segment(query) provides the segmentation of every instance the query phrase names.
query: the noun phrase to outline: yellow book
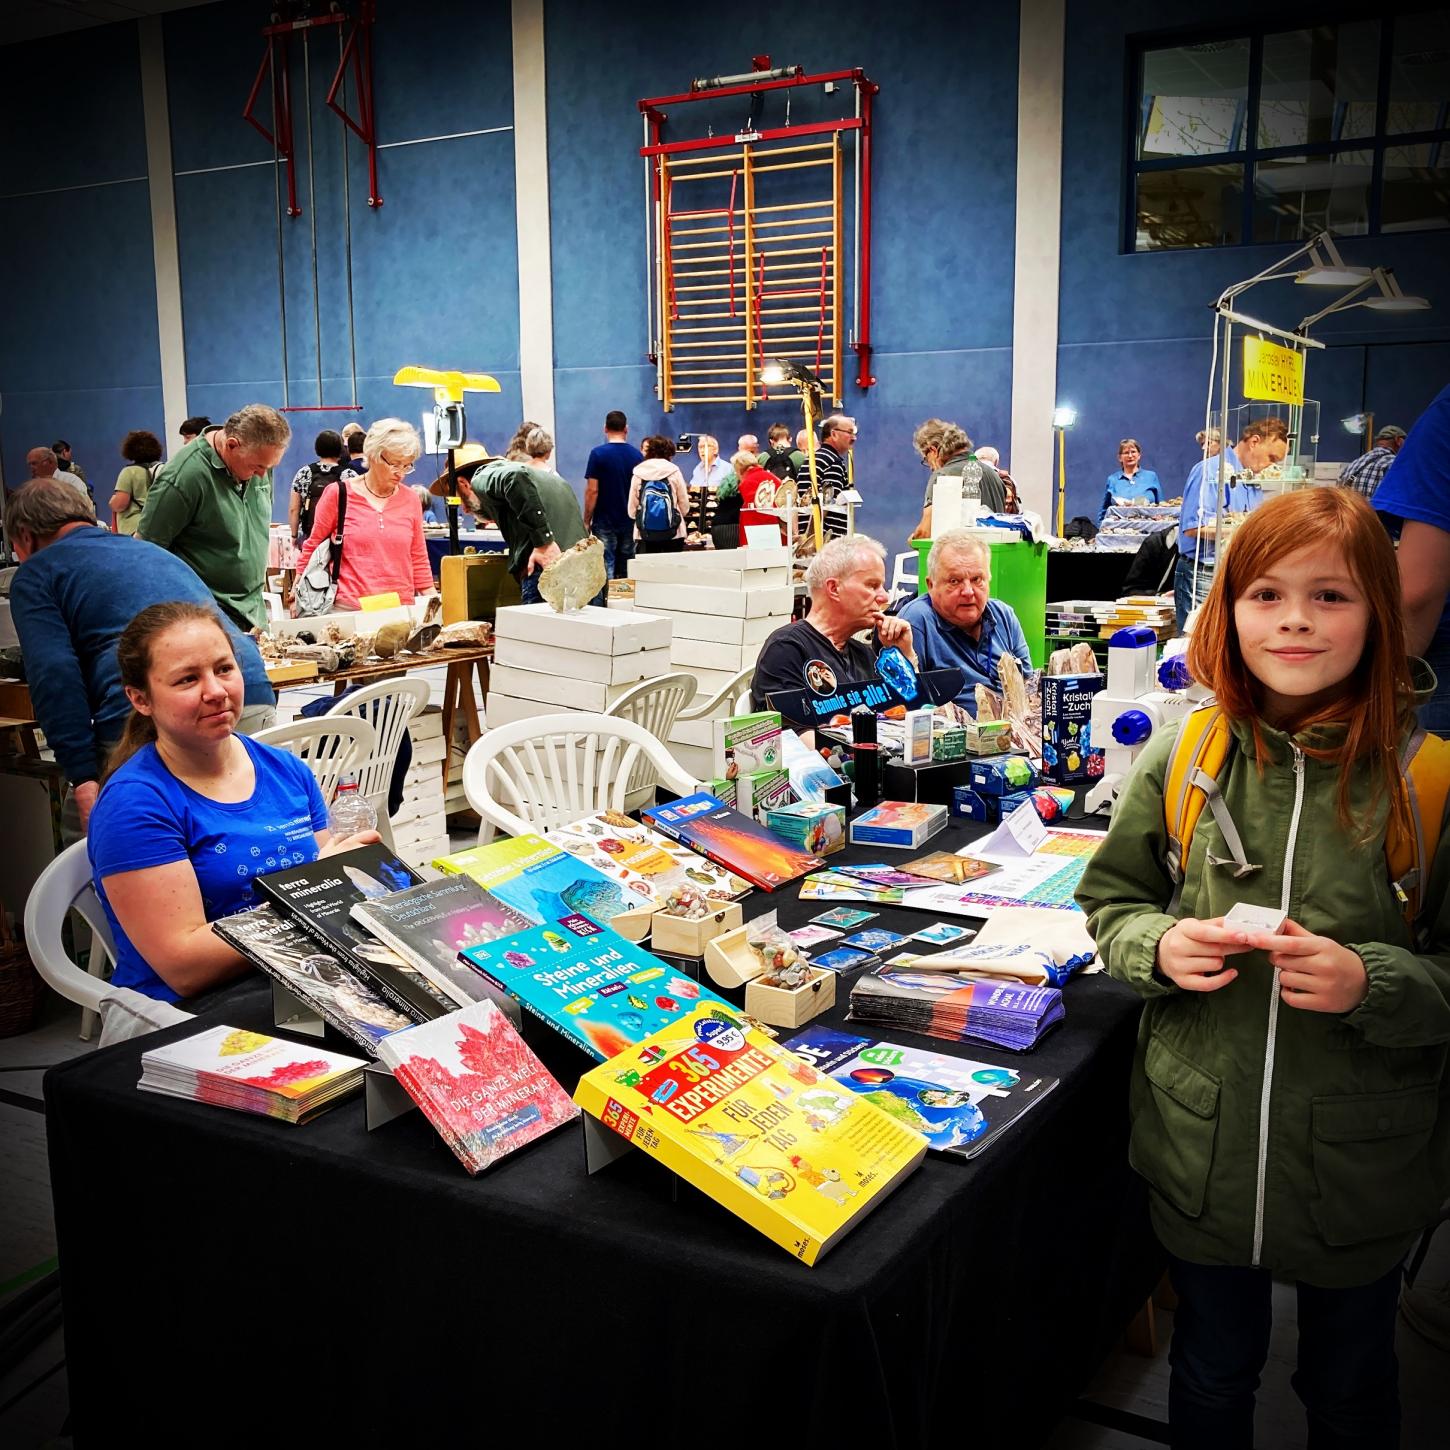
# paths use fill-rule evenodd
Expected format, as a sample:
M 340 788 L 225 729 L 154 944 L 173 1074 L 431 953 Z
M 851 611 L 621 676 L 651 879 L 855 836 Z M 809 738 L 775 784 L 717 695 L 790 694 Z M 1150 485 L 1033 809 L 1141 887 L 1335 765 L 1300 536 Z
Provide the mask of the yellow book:
M 810 1266 L 923 1161 L 928 1141 L 864 1099 L 846 1091 L 757 1030 L 727 1021 L 705 1004 L 589 1072 L 580 1081 L 574 1097 L 581 1108 Z

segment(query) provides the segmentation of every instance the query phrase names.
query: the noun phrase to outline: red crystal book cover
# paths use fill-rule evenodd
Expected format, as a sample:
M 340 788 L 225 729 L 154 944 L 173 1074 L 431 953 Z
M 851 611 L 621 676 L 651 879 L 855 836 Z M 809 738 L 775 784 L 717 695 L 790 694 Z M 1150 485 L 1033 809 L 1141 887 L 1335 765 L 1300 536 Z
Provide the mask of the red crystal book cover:
M 499 1008 L 486 999 L 430 1023 L 396 1033 L 379 1043 L 379 1055 L 470 1173 L 475 1175 L 505 1156 L 574 1119 L 579 1111 L 568 1095 L 548 1073 Z

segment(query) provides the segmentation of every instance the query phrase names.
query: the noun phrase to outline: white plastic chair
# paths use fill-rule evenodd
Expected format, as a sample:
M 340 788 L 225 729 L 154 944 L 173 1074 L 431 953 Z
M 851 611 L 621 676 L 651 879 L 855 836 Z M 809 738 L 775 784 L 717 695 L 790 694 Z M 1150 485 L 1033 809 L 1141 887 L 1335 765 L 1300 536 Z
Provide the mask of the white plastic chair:
M 605 716 L 632 721 L 646 729 L 657 741 L 665 744 L 684 705 L 692 699 L 697 688 L 695 677 L 686 672 L 677 672 L 647 680 L 625 692 L 602 712 Z M 658 777 L 648 758 L 642 754 L 635 761 L 626 786 L 624 810 L 629 811 L 653 802 Z
M 342 777 L 360 772 L 363 765 L 376 749 L 376 731 L 367 719 L 338 717 L 303 718 L 259 732 L 251 738 L 257 741 L 287 750 L 307 764 L 317 782 L 325 802 L 330 806 Z
M 755 666 L 743 668 L 733 679 L 708 696 L 701 694 L 676 718 L 679 722 L 726 717 L 731 714 L 745 713 L 749 710 L 750 692 Z
M 411 720 L 429 704 L 430 688 L 425 681 L 406 678 L 389 678 L 365 687 L 341 701 L 321 717 L 324 721 L 352 715 L 371 723 L 376 737 L 372 752 L 358 769 L 358 793 L 372 803 L 377 814 L 379 831 L 385 844 L 392 849 L 393 837 L 387 806 L 392 776 L 401 742 Z
M 896 554 L 890 588 L 890 602 L 895 603 L 906 594 L 915 595 L 919 592 L 919 556 L 915 550 Z
M 608 809 L 623 810 L 627 787 L 637 760 L 643 754 L 661 784 L 682 795 L 698 792 L 702 784 L 680 768 L 660 741 L 635 722 L 599 714 L 562 713 L 518 721 L 489 731 L 471 747 L 463 765 L 463 785 L 469 804 L 485 824 L 479 838 L 484 841 L 493 827 L 511 836 L 542 832 Z
M 30 958 L 41 978 L 62 996 L 101 1018 L 101 1047 L 189 1019 L 190 1013 L 127 988 L 112 987 L 102 973 L 115 961 L 115 947 L 108 923 L 93 889 L 86 842 L 82 840 L 66 848 L 42 872 L 28 896 L 24 916 L 24 938 Z M 85 919 L 92 932 L 92 970 L 87 973 L 70 957 L 64 946 L 63 927 L 67 913 L 74 909 Z

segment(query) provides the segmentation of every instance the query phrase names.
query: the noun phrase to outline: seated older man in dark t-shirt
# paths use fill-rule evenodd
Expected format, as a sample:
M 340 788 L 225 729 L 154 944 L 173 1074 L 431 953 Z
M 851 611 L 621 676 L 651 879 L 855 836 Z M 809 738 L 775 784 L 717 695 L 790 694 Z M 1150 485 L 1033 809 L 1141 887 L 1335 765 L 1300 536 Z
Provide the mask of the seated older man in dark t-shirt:
M 776 630 L 761 648 L 752 685 L 752 706 L 758 710 L 776 708 L 768 702 L 771 693 L 809 689 L 824 698 L 848 682 L 876 678 L 875 650 L 855 635 L 873 629 L 881 647 L 895 646 L 916 663 L 911 627 L 901 620 L 884 614 L 886 603 L 884 548 L 879 542 L 862 535 L 830 539 L 812 560 L 804 578 L 812 599 L 808 616 Z M 785 725 L 796 730 L 810 729 L 813 722 L 783 716 Z

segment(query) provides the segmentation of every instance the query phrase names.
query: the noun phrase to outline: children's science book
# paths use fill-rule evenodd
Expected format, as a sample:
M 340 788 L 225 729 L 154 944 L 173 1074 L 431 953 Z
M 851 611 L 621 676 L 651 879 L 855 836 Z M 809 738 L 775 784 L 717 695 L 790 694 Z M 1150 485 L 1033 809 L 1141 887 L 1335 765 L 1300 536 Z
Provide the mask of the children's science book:
M 702 1004 L 688 1014 L 583 1076 L 574 1100 L 603 1126 L 642 1149 L 803 1262 L 811 1266 L 920 1164 L 928 1147 L 926 1138 L 750 1027 L 721 1020 Z
M 740 1010 L 660 959 L 586 917 L 576 914 L 495 942 L 463 949 L 462 959 L 533 1014 L 598 1061 L 608 1059 L 702 1005 L 732 1023 L 740 1018 Z
M 965 1159 L 973 1158 L 1056 1087 L 1059 1080 L 1031 1072 L 896 1044 L 886 1040 L 860 1037 L 814 1025 L 784 1044 L 833 1080 L 924 1135 L 934 1151 Z
M 773 890 L 825 864 L 823 859 L 780 839 L 754 820 L 728 806 L 707 792 L 700 792 L 665 805 L 644 809 L 642 816 L 663 833 L 767 891 Z

